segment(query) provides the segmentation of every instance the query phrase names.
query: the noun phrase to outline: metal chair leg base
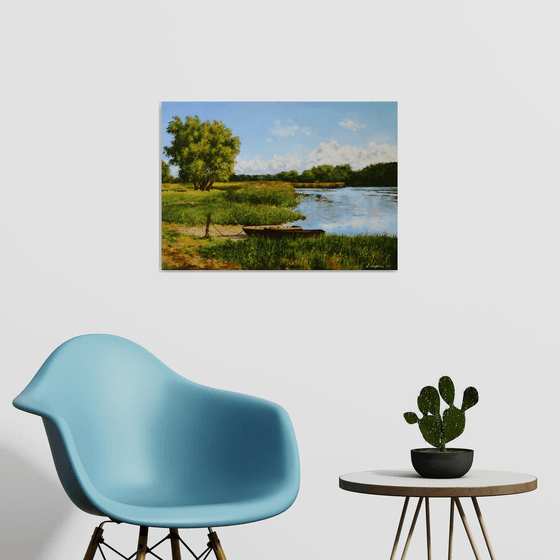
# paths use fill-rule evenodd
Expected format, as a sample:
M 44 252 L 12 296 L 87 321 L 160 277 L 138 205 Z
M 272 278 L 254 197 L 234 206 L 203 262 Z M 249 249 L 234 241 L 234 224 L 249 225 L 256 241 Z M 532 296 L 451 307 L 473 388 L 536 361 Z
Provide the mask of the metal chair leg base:
M 192 556 L 198 560 L 206 560 L 213 550 L 217 560 L 227 560 L 219 539 L 216 532 L 210 527 L 208 536 L 209 540 L 206 550 L 201 555 L 197 555 L 181 538 L 177 528 L 170 528 L 167 536 L 151 547 L 148 547 L 148 532 L 149 528 L 146 526 L 140 526 L 138 542 L 136 553 L 127 557 L 114 548 L 104 540 L 102 524 L 95 529 L 83 560 L 93 560 L 98 548 L 104 557 L 102 548 L 107 548 L 125 558 L 137 560 L 145 560 L 148 553 L 156 555 L 151 551 L 169 538 L 171 546 L 172 560 L 181 560 L 181 555 L 180 546 L 182 543 Z

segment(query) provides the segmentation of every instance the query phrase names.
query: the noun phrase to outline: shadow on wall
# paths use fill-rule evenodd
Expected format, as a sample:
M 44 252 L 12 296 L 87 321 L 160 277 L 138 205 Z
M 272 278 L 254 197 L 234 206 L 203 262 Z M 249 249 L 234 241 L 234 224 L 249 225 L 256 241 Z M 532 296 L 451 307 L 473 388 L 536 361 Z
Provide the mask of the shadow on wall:
M 50 540 L 54 538 L 58 529 L 72 512 L 72 505 L 58 481 L 47 476 L 29 461 L 2 443 L 0 450 L 0 546 L 3 558 L 22 560 L 41 560 L 44 556 Z

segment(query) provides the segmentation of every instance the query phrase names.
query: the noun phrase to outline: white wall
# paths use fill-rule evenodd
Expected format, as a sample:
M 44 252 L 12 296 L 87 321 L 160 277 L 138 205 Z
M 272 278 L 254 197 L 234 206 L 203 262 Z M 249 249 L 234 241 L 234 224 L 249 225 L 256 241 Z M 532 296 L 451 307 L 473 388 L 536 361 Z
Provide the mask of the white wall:
M 78 511 L 65 496 L 56 476 L 40 420 L 15 410 L 10 404 L 58 343 L 87 331 L 119 334 L 142 344 L 177 371 L 201 383 L 258 395 L 282 403 L 292 415 L 300 445 L 302 469 L 301 495 L 291 509 L 275 519 L 220 531 L 228 557 L 246 560 L 389 555 L 402 500 L 358 495 L 338 490 L 338 475 L 355 470 L 408 467 L 409 449 L 422 444 L 420 434 L 401 419 L 422 386 L 449 373 L 460 390 L 474 384 L 482 395 L 458 444 L 476 449 L 476 467 L 530 473 L 539 476 L 539 489 L 534 493 L 480 501 L 499 558 L 548 558 L 555 530 L 553 502 L 558 498 L 557 384 L 558 366 L 558 160 L 560 129 L 557 75 L 558 36 L 550 2 L 514 3 L 480 2 L 318 3 L 304 2 L 159 3 L 101 2 L 87 4 L 57 1 L 10 3 L 2 20 L 1 153 L 2 343 L 0 545 L 6 558 L 37 560 L 82 557 L 97 519 Z M 395 273 L 174 273 L 159 271 L 159 110 L 161 100 L 395 100 L 399 102 L 399 271 Z M 445 552 L 447 502 L 433 504 L 435 549 Z M 108 529 L 113 542 L 134 551 L 136 531 Z M 408 558 L 425 558 L 421 523 Z M 456 556 L 470 554 L 466 537 L 458 528 Z

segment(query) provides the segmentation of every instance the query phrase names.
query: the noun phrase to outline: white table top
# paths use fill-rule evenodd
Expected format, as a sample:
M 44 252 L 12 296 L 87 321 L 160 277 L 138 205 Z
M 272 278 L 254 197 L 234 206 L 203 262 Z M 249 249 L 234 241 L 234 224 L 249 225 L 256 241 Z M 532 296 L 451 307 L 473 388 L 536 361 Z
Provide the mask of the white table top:
M 463 497 L 490 496 L 514 494 L 532 491 L 537 488 L 537 478 L 531 475 L 509 472 L 482 470 L 471 470 L 461 478 L 443 479 L 435 479 L 423 478 L 413 470 L 378 470 L 352 473 L 340 476 L 339 485 L 342 489 L 355 492 L 381 495 L 429 497 Z

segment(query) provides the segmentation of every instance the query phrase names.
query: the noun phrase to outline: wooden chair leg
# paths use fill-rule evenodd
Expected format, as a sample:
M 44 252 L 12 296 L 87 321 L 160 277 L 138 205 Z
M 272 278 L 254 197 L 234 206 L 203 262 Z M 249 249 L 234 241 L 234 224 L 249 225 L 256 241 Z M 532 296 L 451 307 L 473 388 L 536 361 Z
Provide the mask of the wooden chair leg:
M 221 544 L 216 533 L 209 527 L 209 545 L 215 553 L 217 560 L 227 560 L 222 548 Z
M 103 528 L 100 526 L 95 529 L 90 541 L 88 548 L 84 557 L 84 560 L 93 560 L 94 557 L 97 550 L 98 544 L 102 537 L 103 532 Z
M 145 560 L 147 551 L 147 547 L 148 527 L 146 526 L 141 526 L 140 528 L 136 560 Z
M 181 556 L 179 536 L 178 529 L 176 528 L 169 528 L 172 554 L 172 560 L 181 560 Z

